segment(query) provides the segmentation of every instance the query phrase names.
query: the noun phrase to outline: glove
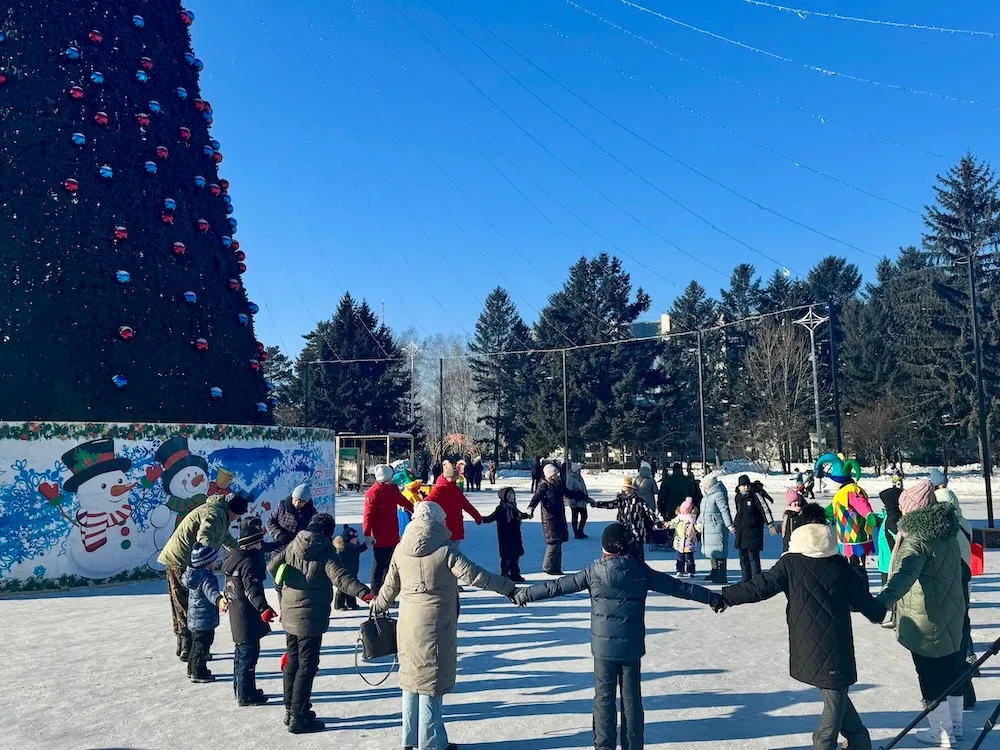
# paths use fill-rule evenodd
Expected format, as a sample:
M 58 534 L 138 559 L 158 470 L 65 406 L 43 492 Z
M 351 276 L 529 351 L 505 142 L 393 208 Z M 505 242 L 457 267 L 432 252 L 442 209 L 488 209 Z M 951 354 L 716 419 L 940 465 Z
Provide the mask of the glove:
M 374 601 L 376 597 L 373 593 L 369 592 L 361 597 L 361 600 L 367 604 L 369 604 Z
M 270 607 L 267 607 L 260 615 L 260 619 L 264 622 L 270 624 L 277 616 L 277 612 Z
M 526 606 L 527 602 L 523 594 L 521 589 L 516 589 L 507 596 L 515 606 L 522 608 Z
M 712 593 L 709 604 L 713 611 L 717 613 L 721 613 L 725 611 L 728 606 L 723 597 L 717 593 Z

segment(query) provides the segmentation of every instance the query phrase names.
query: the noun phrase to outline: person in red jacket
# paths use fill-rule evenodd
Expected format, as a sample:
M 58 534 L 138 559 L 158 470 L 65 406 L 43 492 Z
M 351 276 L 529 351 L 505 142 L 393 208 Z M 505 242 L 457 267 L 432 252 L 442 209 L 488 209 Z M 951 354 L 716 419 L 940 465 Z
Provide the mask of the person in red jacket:
M 458 472 L 455 465 L 447 461 L 443 465 L 443 472 L 428 497 L 428 502 L 435 502 L 443 508 L 446 514 L 446 525 L 451 534 L 451 541 L 458 545 L 465 537 L 463 511 L 469 514 L 475 521 L 479 525 L 483 523 L 483 517 L 470 502 L 456 483 Z
M 387 465 L 378 465 L 375 470 L 376 483 L 366 493 L 363 512 L 363 533 L 366 537 L 374 539 L 372 578 L 370 587 L 373 594 L 377 594 L 387 574 L 393 553 L 400 540 L 397 506 L 411 513 L 414 507 L 393 482 L 393 468 Z

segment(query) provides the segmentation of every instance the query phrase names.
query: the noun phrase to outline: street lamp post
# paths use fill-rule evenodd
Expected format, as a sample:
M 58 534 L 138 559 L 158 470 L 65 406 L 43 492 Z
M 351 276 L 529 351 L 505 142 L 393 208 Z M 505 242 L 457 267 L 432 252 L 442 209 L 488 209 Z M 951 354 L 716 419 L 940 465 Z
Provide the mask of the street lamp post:
M 822 325 L 827 322 L 829 318 L 818 316 L 811 307 L 806 315 L 794 322 L 801 325 L 809 331 L 811 348 L 810 349 L 814 389 L 814 399 L 816 428 L 817 458 L 823 454 L 823 441 L 819 387 L 815 335 L 815 331 Z
M 414 422 L 415 416 L 415 359 L 421 350 L 412 340 L 403 350 L 409 356 L 410 362 L 410 404 L 409 417 L 411 424 Z

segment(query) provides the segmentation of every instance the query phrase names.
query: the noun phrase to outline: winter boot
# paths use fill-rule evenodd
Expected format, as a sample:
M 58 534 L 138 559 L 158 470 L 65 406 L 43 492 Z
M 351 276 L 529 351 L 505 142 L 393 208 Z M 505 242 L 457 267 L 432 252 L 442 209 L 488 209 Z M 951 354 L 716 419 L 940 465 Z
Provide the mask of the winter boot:
M 973 710 L 977 704 L 977 699 L 975 689 L 971 678 L 966 684 L 963 699 L 963 707 L 965 711 Z
M 958 696 L 949 696 L 947 700 L 951 714 L 952 728 L 952 734 L 957 742 L 961 742 L 964 738 L 963 700 L 963 698 Z M 971 682 L 967 684 L 971 685 Z
M 268 703 L 268 698 L 262 693 L 255 693 L 247 700 L 238 700 L 238 705 L 241 707 L 256 706 L 263 705 Z
M 197 665 L 191 675 L 191 681 L 198 684 L 211 683 L 215 681 L 215 677 L 207 668 L 202 665 Z
M 914 739 L 923 744 L 934 747 L 951 749 L 957 747 L 953 733 L 951 710 L 947 701 L 943 701 L 928 715 L 929 729 L 925 731 L 921 731 L 914 734 Z
M 714 583 L 717 576 L 718 561 L 714 558 L 711 558 L 710 562 L 711 564 L 711 570 L 708 576 L 706 576 L 704 580 L 708 582 Z
M 181 644 L 180 651 L 178 655 L 179 659 L 183 662 L 187 662 L 191 647 L 191 636 L 190 631 L 185 631 L 181 636 Z
M 303 707 L 303 708 L 291 714 L 288 726 L 288 732 L 295 734 L 301 734 L 321 732 L 325 730 L 325 724 L 316 718 L 314 713 Z
M 308 719 L 316 719 L 316 714 L 312 709 L 312 703 L 308 703 L 305 713 Z M 291 708 L 286 705 L 286 710 L 284 724 L 286 727 L 290 725 L 292 714 Z

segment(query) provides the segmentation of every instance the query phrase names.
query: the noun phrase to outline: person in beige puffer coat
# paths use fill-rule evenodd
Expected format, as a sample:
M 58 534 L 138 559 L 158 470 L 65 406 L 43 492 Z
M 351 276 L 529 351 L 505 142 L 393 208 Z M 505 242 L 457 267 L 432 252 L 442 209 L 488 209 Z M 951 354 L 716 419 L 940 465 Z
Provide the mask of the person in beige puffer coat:
M 401 599 L 397 632 L 400 686 L 402 690 L 403 747 L 424 750 L 445 750 L 456 746 L 449 744 L 442 714 L 443 696 L 453 691 L 456 682 L 459 600 L 459 582 L 511 597 L 515 589 L 514 583 L 503 577 L 486 571 L 467 558 L 450 539 L 444 509 L 429 500 L 418 505 L 393 556 L 388 573 L 372 608 L 375 613 L 387 612 L 397 598 Z

